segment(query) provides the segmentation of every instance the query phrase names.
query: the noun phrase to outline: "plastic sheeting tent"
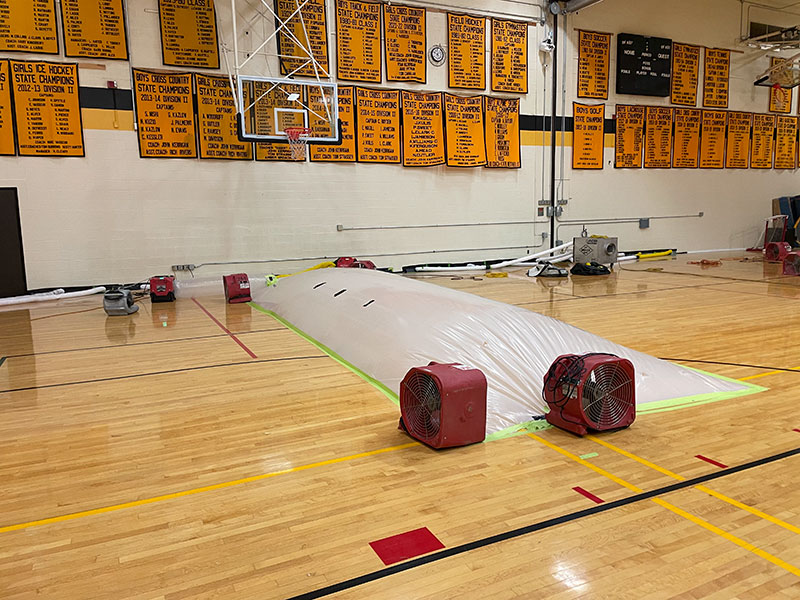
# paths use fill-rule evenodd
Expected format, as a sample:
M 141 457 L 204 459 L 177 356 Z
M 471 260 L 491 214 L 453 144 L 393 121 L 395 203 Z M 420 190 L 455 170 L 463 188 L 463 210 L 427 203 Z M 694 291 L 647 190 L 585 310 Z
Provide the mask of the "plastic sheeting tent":
M 542 394 L 542 378 L 558 355 L 570 353 L 606 352 L 630 359 L 636 370 L 636 403 L 663 407 L 739 395 L 761 389 L 743 383 L 706 374 L 640 353 L 549 317 L 514 306 L 402 276 L 361 269 L 326 269 L 299 274 L 279 280 L 276 286 L 254 290 L 253 299 L 397 394 L 402 378 L 410 368 L 431 362 L 458 363 L 482 370 L 488 380 L 487 409 L 487 436 L 517 425 L 548 412 Z

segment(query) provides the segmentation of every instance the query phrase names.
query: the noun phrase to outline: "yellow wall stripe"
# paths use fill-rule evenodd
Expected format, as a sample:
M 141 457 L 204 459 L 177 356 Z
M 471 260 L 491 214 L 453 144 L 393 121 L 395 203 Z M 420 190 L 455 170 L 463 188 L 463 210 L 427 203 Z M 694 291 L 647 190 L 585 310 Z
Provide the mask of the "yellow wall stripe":
M 134 131 L 134 125 L 133 112 L 129 110 L 110 110 L 102 109 L 82 108 L 81 112 L 83 125 L 83 129 L 102 130 Z
M 800 569 L 773 555 L 721 529 L 702 519 L 683 510 L 660 498 L 656 497 L 649 500 L 721 537 L 795 575 L 800 576 Z M 643 492 L 640 488 L 621 479 L 565 450 L 553 444 L 534 434 L 527 434 L 532 438 L 576 462 L 588 467 L 632 491 Z
M 800 534 L 800 528 L 738 501 L 703 485 L 695 485 L 694 488 L 710 495 L 716 498 L 768 521 L 794 533 Z M 592 435 L 587 435 L 586 438 L 624 456 L 672 478 L 681 481 L 687 480 L 686 478 L 659 466 L 645 459 L 628 452 Z
M 417 446 L 418 442 L 404 444 L 318 462 L 279 471 L 271 472 L 245 478 L 178 492 L 79 512 L 7 526 L 0 527 L 0 533 L 24 529 L 36 526 L 51 524 L 104 513 L 140 506 L 153 503 L 226 488 L 262 480 L 281 475 L 344 462 Z

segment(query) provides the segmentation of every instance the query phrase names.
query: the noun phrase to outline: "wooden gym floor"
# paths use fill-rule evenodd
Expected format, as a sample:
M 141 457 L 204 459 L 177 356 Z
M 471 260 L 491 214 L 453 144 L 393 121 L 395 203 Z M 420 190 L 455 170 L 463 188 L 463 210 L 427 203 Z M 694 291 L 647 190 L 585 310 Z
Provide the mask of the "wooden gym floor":
M 779 265 L 728 260 L 713 268 L 687 264 L 688 260 L 743 257 L 744 253 L 715 253 L 628 265 L 607 277 L 561 280 L 508 279 L 428 277 L 429 281 L 537 310 L 638 350 L 769 388 L 766 392 L 691 408 L 641 416 L 629 430 L 581 439 L 554 429 L 441 453 L 418 445 L 397 430 L 398 408 L 377 390 L 265 314 L 212 297 L 151 306 L 147 299 L 134 317 L 106 318 L 99 297 L 0 311 L 0 599 L 148 599 L 317 597 L 344 581 L 335 598 L 404 599 L 483 598 L 800 598 L 800 415 L 800 360 L 795 346 L 800 328 L 800 278 L 781 277 Z M 368 543 L 426 526 L 446 548 L 388 571 Z

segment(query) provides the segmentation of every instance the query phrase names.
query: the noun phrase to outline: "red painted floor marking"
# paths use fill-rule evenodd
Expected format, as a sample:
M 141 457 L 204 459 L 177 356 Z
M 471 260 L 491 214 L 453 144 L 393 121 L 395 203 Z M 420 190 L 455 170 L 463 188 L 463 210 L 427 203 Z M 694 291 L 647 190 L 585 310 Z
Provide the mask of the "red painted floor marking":
M 694 457 L 704 461 L 716 466 L 720 468 L 728 468 L 728 466 L 722 463 L 716 461 L 712 459 L 706 457 L 702 455 L 697 455 Z
M 435 551 L 446 547 L 424 526 L 422 528 L 368 543 L 385 565 L 389 565 Z
M 800 433 L 800 429 L 795 428 L 795 429 L 792 430 L 799 433 Z
M 250 357 L 254 359 L 258 358 L 248 347 L 218 320 L 199 302 L 194 298 L 192 298 L 193 302 L 215 323 L 237 343 Z
M 574 487 L 572 489 L 582 495 L 598 504 L 604 503 L 604 500 L 595 495 L 580 487 Z

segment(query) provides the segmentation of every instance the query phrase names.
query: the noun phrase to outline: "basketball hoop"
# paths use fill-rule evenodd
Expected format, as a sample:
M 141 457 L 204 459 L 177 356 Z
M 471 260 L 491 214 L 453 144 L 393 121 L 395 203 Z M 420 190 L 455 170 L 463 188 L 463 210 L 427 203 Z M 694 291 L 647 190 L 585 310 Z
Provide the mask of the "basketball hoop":
M 311 129 L 307 127 L 286 127 L 284 131 L 291 149 L 293 159 L 298 160 L 306 160 L 306 151 L 307 139 L 311 133 Z

